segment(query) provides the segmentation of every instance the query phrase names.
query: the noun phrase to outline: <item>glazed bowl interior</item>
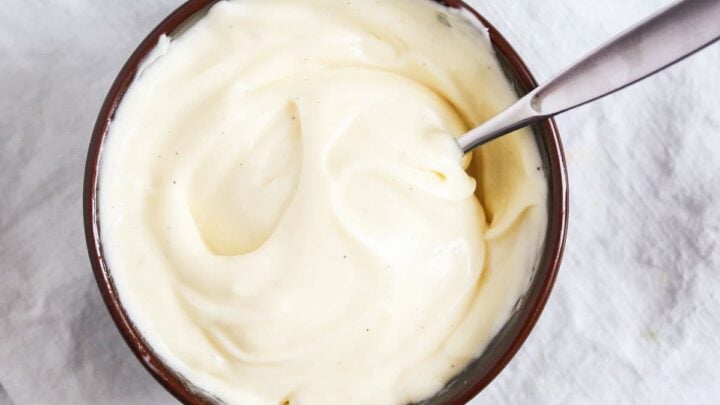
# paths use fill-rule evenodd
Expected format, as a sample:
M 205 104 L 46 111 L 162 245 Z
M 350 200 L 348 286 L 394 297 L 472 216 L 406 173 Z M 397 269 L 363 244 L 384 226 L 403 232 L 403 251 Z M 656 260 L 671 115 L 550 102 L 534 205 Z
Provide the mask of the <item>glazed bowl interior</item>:
M 549 120 L 532 128 L 540 151 L 548 186 L 548 227 L 540 259 L 532 274 L 531 282 L 527 291 L 517 302 L 509 319 L 478 358 L 473 361 L 440 392 L 421 404 L 460 404 L 469 401 L 494 379 L 510 360 L 525 340 L 538 319 L 552 288 L 559 266 L 564 246 L 567 223 L 567 185 L 565 163 L 559 135 L 554 122 Z M 199 18 L 218 0 L 190 0 L 179 8 L 156 27 L 140 45 L 125 65 L 111 88 L 98 117 L 91 140 L 86 165 L 84 193 L 84 213 L 86 240 L 94 274 L 106 304 L 118 328 L 128 344 L 141 362 L 164 387 L 184 403 L 201 403 L 216 402 L 213 397 L 194 387 L 173 371 L 157 356 L 145 341 L 122 306 L 109 269 L 104 257 L 100 234 L 97 201 L 101 149 L 115 112 L 143 60 L 154 47 L 162 34 L 177 36 Z M 464 10 L 488 29 L 490 38 L 504 72 L 520 96 L 536 87 L 536 83 L 519 56 L 491 24 L 461 0 L 436 0 L 447 6 Z

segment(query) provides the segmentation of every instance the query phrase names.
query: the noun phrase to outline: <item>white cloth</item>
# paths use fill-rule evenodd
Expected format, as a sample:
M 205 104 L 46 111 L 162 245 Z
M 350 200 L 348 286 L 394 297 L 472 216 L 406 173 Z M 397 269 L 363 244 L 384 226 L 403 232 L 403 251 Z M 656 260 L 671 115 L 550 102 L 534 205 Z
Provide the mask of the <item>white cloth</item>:
M 567 250 L 556 288 L 538 325 L 511 364 L 472 404 L 715 403 L 720 393 L 720 182 L 720 44 L 670 70 L 613 97 L 558 118 L 565 143 L 570 172 L 571 214 Z M 105 94 L 124 61 L 146 33 L 180 1 L 57 0 L 52 2 L 4 0 L 0 12 L 0 345 L 0 404 L 84 404 L 173 403 L 173 399 L 142 368 L 118 334 L 101 300 L 86 255 L 81 216 L 81 194 L 85 154 L 93 123 Z M 610 36 L 669 2 L 665 0 L 475 0 L 473 4 L 503 31 L 541 81 Z

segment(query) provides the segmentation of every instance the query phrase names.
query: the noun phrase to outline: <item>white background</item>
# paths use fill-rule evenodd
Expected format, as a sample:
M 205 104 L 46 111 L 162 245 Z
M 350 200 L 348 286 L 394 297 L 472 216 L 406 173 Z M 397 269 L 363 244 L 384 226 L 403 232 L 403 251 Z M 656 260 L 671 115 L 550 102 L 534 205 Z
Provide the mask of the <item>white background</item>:
M 558 118 L 567 152 L 571 191 L 571 216 L 567 250 L 556 288 L 536 329 L 507 369 L 473 404 L 647 404 L 714 403 L 720 396 L 720 68 L 720 44 L 687 62 L 609 99 Z M 81 214 L 81 189 L 85 154 L 94 120 L 112 80 L 137 43 L 181 1 L 62 0 L 50 1 L 2 0 L 0 15 L 0 404 L 154 404 L 173 403 L 173 399 L 147 374 L 122 341 L 100 299 L 86 256 Z M 668 0 L 478 0 L 473 3 L 503 31 L 541 81 L 615 33 L 665 4 Z

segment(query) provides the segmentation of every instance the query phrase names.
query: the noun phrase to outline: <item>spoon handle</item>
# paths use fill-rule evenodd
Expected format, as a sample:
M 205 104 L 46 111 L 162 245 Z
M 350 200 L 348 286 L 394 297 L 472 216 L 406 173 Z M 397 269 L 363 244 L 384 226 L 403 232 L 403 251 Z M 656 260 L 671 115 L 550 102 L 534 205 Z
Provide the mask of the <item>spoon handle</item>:
M 486 122 L 459 137 L 457 142 L 465 153 L 504 134 L 582 105 L 612 93 L 654 74 L 704 48 L 720 38 L 720 0 L 682 0 L 619 35 L 544 84 L 536 88 L 511 106 Z

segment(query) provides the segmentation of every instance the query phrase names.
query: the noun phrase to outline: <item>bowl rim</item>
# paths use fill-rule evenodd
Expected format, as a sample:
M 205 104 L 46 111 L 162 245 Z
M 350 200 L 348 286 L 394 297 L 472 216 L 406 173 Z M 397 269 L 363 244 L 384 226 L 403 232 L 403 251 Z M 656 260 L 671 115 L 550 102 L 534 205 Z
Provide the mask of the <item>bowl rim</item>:
M 183 403 L 207 403 L 209 398 L 192 387 L 160 359 L 144 340 L 123 307 L 104 256 L 100 235 L 97 200 L 100 163 L 103 144 L 115 113 L 127 90 L 146 56 L 154 49 L 162 34 L 171 33 L 200 11 L 221 0 L 189 0 L 178 7 L 151 31 L 129 57 L 114 81 L 103 103 L 94 126 L 88 149 L 84 174 L 83 197 L 83 214 L 85 238 L 93 273 L 105 304 L 116 326 L 133 353 L 154 378 L 169 392 Z M 534 280 L 532 284 L 541 283 L 528 298 L 528 309 L 520 321 L 520 328 L 494 363 L 475 381 L 466 381 L 463 390 L 445 403 L 454 404 L 464 404 L 478 394 L 503 370 L 526 340 L 541 315 L 555 282 L 565 246 L 568 223 L 568 194 L 567 171 L 563 148 L 555 120 L 548 119 L 537 126 L 545 136 L 538 136 L 547 154 L 547 180 L 549 184 L 548 226 L 542 255 L 537 271 L 548 269 L 540 280 Z M 537 83 L 520 56 L 497 29 L 471 6 L 460 0 L 434 0 L 449 7 L 462 8 L 470 12 L 487 28 L 490 39 L 499 57 L 503 58 L 520 86 L 527 92 L 537 87 Z

